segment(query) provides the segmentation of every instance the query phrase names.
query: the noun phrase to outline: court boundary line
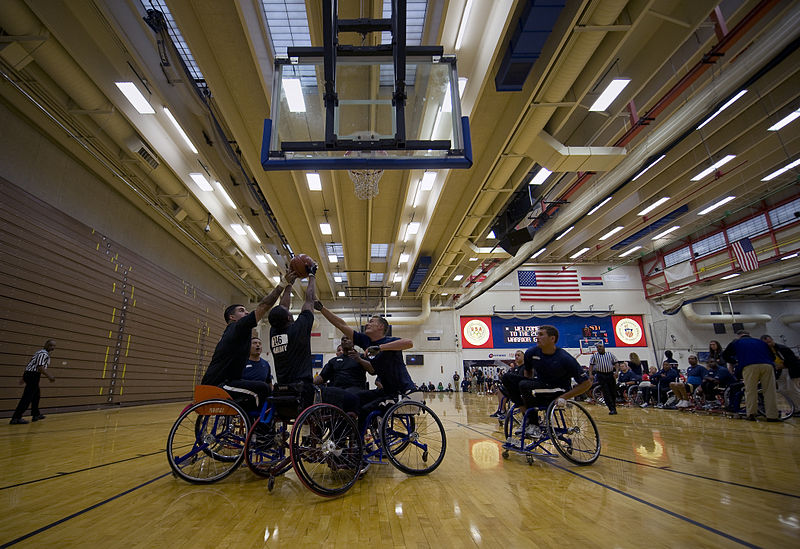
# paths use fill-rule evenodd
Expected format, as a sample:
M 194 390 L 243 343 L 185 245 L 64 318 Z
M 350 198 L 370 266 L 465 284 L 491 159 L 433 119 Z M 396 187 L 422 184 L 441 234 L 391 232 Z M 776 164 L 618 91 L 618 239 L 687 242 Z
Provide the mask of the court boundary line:
M 673 511 L 629 493 L 596 480 L 558 464 L 546 456 L 540 456 L 541 460 L 549 465 L 607 489 L 613 492 L 681 520 L 705 530 L 750 548 L 760 549 L 759 546 L 736 537 Z M 447 419 L 455 424 L 480 434 L 484 434 L 474 428 L 458 421 Z M 506 442 L 488 434 L 489 438 L 501 443 Z
M 171 474 L 171 471 L 161 475 L 132 488 L 99 502 L 58 520 L 37 529 L 22 536 L 0 545 L 0 549 L 4 549 L 41 533 L 67 521 L 77 517 L 101 506 L 159 480 Z
M 102 464 L 66 472 L 59 472 L 50 476 L 26 481 L 11 485 L 0 487 L 0 491 L 26 485 L 53 479 L 60 478 L 74 474 L 121 463 L 159 454 L 164 452 L 166 450 L 161 450 L 146 454 L 140 454 L 136 456 Z

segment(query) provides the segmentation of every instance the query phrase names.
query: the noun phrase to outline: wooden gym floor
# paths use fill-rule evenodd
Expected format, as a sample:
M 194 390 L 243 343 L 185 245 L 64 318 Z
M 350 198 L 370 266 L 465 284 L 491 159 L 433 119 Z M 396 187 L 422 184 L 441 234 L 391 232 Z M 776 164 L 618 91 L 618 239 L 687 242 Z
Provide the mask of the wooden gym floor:
M 538 459 L 530 467 L 521 455 L 500 456 L 498 423 L 487 415 L 494 410 L 493 398 L 469 394 L 435 394 L 428 402 L 444 423 L 449 441 L 445 462 L 428 477 L 408 477 L 389 464 L 374 466 L 344 497 L 321 499 L 303 487 L 292 471 L 278 479 L 273 493 L 245 467 L 215 485 L 193 486 L 172 476 L 163 451 L 168 430 L 185 404 L 163 404 L 115 410 L 51 414 L 43 422 L 11 426 L 5 419 L 0 427 L 0 508 L 0 547 L 257 547 L 261 546 L 402 547 L 733 547 L 738 546 L 797 547 L 800 536 L 800 432 L 796 418 L 784 423 L 754 423 L 680 411 L 621 409 L 619 415 L 611 418 L 603 407 L 588 405 L 603 439 L 602 457 L 592 466 L 578 467 L 561 458 Z

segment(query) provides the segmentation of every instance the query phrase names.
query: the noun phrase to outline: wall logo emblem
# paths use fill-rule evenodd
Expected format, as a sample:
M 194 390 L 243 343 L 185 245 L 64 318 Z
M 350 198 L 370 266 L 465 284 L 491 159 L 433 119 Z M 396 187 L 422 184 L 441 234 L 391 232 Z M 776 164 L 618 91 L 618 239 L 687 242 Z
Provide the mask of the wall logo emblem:
M 623 318 L 615 325 L 615 334 L 619 341 L 625 344 L 630 345 L 638 343 L 642 337 L 642 330 L 639 324 L 630 318 Z
M 473 319 L 468 322 L 464 325 L 463 332 L 464 337 L 471 345 L 480 346 L 486 343 L 489 339 L 491 335 L 491 329 L 483 320 Z

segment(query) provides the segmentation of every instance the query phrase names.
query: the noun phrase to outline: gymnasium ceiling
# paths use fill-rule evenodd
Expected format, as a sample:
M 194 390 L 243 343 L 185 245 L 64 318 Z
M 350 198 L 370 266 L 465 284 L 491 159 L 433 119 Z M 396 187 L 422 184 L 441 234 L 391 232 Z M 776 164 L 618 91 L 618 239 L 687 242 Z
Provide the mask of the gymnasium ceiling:
M 412 307 L 426 294 L 444 306 L 463 305 L 542 249 L 535 262 L 629 264 L 685 238 L 695 238 L 798 193 L 796 167 L 766 182 L 761 179 L 800 157 L 800 120 L 774 132 L 766 129 L 800 107 L 799 6 L 797 2 L 594 0 L 566 3 L 520 92 L 497 92 L 494 80 L 527 0 L 473 0 L 466 18 L 466 0 L 409 0 L 409 9 L 423 9 L 422 44 L 439 44 L 458 57 L 459 75 L 468 79 L 462 98 L 462 112 L 470 117 L 475 165 L 470 169 L 439 173 L 434 188 L 414 207 L 421 171 L 387 171 L 380 182 L 380 195 L 369 201 L 357 200 L 346 172 L 321 172 L 322 191 L 310 191 L 303 172 L 263 172 L 259 159 L 264 118 L 269 118 L 274 44 L 264 7 L 279 0 L 166 0 L 169 22 L 185 41 L 177 50 L 143 21 L 147 9 L 163 9 L 163 2 L 144 0 L 91 1 L 3 0 L 0 4 L 0 98 L 34 122 L 252 298 L 268 291 L 294 251 L 319 259 L 318 294 L 341 305 L 395 292 L 388 304 Z M 488 236 L 512 203 L 517 210 L 522 199 L 531 206 L 513 222 L 537 229 L 514 257 Z M 680 206 L 688 207 L 671 235 L 653 241 L 649 235 L 618 250 L 613 247 Z M 286 1 L 289 10 L 306 11 L 311 45 L 322 45 L 321 1 Z M 768 274 L 748 273 L 748 284 L 797 285 L 798 259 Z M 383 0 L 339 0 L 340 18 L 381 17 Z M 133 81 L 154 108 L 155 114 L 138 114 L 113 84 L 120 81 Z M 587 110 L 612 78 L 630 78 L 630 83 L 604 112 Z M 432 257 L 429 274 L 416 292 L 407 290 L 412 270 L 422 256 Z M 235 204 L 233 209 L 216 187 L 202 192 L 188 174 L 199 172 L 220 183 Z M 703 57 L 742 21 L 750 22 L 720 56 Z M 747 92 L 702 128 L 695 128 L 747 83 Z M 690 178 L 729 154 L 736 158 L 696 183 Z M 198 152 L 191 152 L 162 109 L 168 107 Z M 628 137 L 634 121 L 629 104 L 639 118 L 655 109 L 659 112 Z M 554 171 L 540 186 L 527 184 L 542 165 Z M 342 256 L 331 264 L 324 243 L 342 243 Z M 711 214 L 696 213 L 728 195 L 736 198 Z M 235 233 L 230 224 L 250 225 L 260 241 Z M 419 234 L 404 243 L 405 228 L 412 219 L 421 223 Z M 178 50 L 197 64 L 191 76 L 180 64 Z M 373 257 L 371 244 L 388 244 L 386 258 Z M 663 196 L 670 199 L 644 216 L 637 213 Z M 681 91 L 669 93 L 688 73 L 697 75 Z M 637 179 L 632 180 L 664 151 L 665 157 Z M 732 288 L 705 285 L 703 296 Z M 643 248 L 623 259 L 619 255 L 636 244 Z M 760 287 L 760 298 L 772 295 L 773 286 Z M 319 224 L 329 222 L 333 234 L 323 235 Z M 599 239 L 616 226 L 623 228 L 607 239 Z M 482 270 L 486 281 L 468 284 Z M 595 206 L 611 195 L 611 200 L 588 216 Z M 348 273 L 347 282 L 336 282 L 337 273 Z M 461 30 L 464 38 L 458 51 L 454 45 Z

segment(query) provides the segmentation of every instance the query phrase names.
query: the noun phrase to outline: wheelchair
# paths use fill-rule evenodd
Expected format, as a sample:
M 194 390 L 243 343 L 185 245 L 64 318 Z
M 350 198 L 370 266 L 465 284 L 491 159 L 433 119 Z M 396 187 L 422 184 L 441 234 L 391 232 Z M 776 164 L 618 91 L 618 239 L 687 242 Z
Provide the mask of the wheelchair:
M 232 473 L 245 461 L 252 472 L 269 479 L 268 488 L 273 489 L 276 477 L 293 468 L 305 485 L 311 477 L 319 494 L 331 496 L 343 493 L 355 483 L 359 474 L 363 447 L 355 420 L 340 409 L 330 404 L 316 403 L 301 411 L 300 391 L 291 386 L 278 387 L 259 409 L 249 413 L 224 390 L 215 386 L 200 385 L 195 388 L 193 403 L 186 407 L 171 428 L 167 441 L 167 458 L 174 475 L 192 483 L 207 484 L 219 481 Z
M 725 388 L 723 395 L 723 400 L 726 411 L 737 416 L 742 416 L 746 415 L 745 400 L 745 391 L 743 382 L 732 383 L 732 384 Z M 793 402 L 781 392 L 776 390 L 776 405 L 778 413 L 778 420 L 785 421 L 792 417 L 795 411 L 795 407 Z M 762 416 L 766 416 L 765 405 L 761 387 L 758 391 L 758 414 Z M 738 406 L 736 403 L 738 397 Z
M 506 441 L 503 445 L 502 457 L 507 459 L 511 451 L 524 454 L 529 465 L 533 463 L 535 457 L 554 457 L 559 454 L 569 461 L 578 465 L 590 465 L 598 459 L 601 449 L 601 444 L 596 424 L 584 406 L 573 400 L 567 400 L 564 408 L 558 408 L 556 398 L 544 409 L 537 407 L 529 408 L 523 415 L 518 406 L 514 405 L 508 412 L 504 425 L 504 433 Z M 526 429 L 532 421 L 532 414 L 538 414 L 545 411 L 545 422 L 539 421 L 541 435 L 534 437 L 526 436 Z M 557 453 L 550 451 L 549 446 L 554 447 Z

